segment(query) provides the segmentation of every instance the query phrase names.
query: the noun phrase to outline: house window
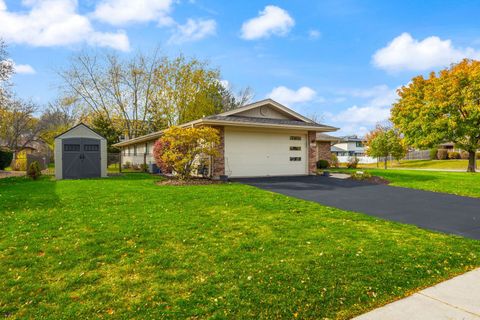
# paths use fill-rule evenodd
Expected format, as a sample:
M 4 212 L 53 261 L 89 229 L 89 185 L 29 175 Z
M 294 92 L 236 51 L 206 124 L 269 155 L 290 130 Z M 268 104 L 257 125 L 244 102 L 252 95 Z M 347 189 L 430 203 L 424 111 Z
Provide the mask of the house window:
M 299 141 L 301 140 L 301 136 L 290 136 L 290 140 Z
M 359 148 L 363 148 L 363 143 L 359 141 L 356 142 L 356 147 Z
M 126 148 L 123 148 L 123 156 L 126 156 Z
M 290 151 L 301 151 L 301 147 L 299 146 L 290 146 Z
M 145 145 L 145 154 L 149 154 L 149 147 L 147 142 Z
M 138 155 L 137 154 L 137 145 L 135 145 L 133 146 L 134 152 L 134 156 Z
M 290 157 L 290 161 L 301 161 L 301 157 Z
M 84 144 L 84 151 L 99 151 L 99 145 L 95 144 L 96 145 L 90 145 L 86 144 L 85 146 Z
M 128 146 L 128 156 L 132 155 L 131 154 L 131 148 L 132 147 Z
M 78 144 L 65 144 L 64 147 L 64 151 L 71 152 L 80 151 L 80 145 Z

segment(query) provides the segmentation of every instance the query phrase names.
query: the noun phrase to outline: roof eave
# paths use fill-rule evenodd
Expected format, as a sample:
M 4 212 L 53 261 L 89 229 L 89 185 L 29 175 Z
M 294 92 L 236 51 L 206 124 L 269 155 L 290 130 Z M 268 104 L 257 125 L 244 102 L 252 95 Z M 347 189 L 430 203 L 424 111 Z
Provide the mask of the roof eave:
M 309 126 L 280 124 L 258 123 L 254 123 L 230 121 L 220 120 L 199 119 L 183 125 L 181 126 L 184 127 L 199 125 L 217 125 L 247 127 L 275 128 L 283 129 L 300 130 L 304 130 L 320 132 L 333 132 L 338 130 L 338 128 L 329 126 L 320 126 L 322 127 L 314 126 Z
M 294 117 L 298 119 L 307 123 L 316 123 L 308 118 L 287 107 L 280 103 L 270 98 L 268 98 L 263 100 L 257 101 L 235 109 L 218 114 L 218 115 L 223 116 L 227 116 L 236 114 L 265 105 L 269 104 Z
M 158 138 L 162 135 L 163 131 L 159 131 L 152 134 L 143 136 L 136 138 L 123 141 L 116 143 L 111 146 L 116 147 L 122 147 L 126 146 L 143 142 L 145 142 L 157 139 Z
M 237 122 L 233 121 L 217 120 L 211 120 L 204 118 L 196 120 L 177 126 L 182 128 L 198 126 L 199 125 L 208 125 L 229 126 L 246 127 L 269 128 L 281 129 L 294 130 L 303 130 L 321 132 L 333 132 L 338 130 L 339 128 L 328 126 L 301 126 L 281 124 L 255 123 Z M 152 134 L 120 142 L 112 145 L 112 146 L 117 147 L 122 147 L 148 141 L 154 140 L 158 138 L 162 135 L 163 131 L 159 131 Z

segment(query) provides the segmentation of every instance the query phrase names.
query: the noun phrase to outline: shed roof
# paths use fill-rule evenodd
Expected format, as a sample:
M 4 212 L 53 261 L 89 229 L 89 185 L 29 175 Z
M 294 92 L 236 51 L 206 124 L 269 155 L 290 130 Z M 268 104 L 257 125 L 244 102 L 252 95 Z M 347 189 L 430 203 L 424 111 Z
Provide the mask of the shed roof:
M 65 131 L 55 137 L 55 139 L 60 138 L 67 133 L 72 131 L 82 126 L 89 130 L 100 137 L 101 138 L 106 139 L 105 137 L 82 122 L 80 122 L 80 123 Z

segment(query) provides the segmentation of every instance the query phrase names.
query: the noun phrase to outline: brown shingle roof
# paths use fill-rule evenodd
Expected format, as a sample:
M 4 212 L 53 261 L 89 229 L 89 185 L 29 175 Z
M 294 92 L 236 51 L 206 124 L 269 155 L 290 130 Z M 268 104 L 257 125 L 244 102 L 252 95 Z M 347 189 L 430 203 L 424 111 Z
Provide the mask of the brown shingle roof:
M 215 120 L 228 121 L 244 123 L 250 123 L 273 124 L 298 126 L 315 127 L 329 127 L 325 125 L 312 122 L 313 123 L 309 123 L 302 121 L 286 119 L 281 119 L 263 118 L 257 117 L 235 116 L 229 116 L 211 115 L 213 116 L 208 116 L 203 119 Z

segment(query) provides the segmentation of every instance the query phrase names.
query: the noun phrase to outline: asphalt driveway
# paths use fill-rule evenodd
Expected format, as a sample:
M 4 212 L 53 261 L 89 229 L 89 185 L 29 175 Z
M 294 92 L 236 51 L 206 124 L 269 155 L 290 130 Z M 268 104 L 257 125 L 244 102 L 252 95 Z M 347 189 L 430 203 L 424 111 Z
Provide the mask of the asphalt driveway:
M 346 210 L 359 212 L 393 221 L 411 224 L 427 229 L 464 236 L 480 240 L 480 199 L 471 198 L 419 190 L 360 182 L 319 176 L 300 176 L 298 177 L 279 177 L 235 179 L 235 181 L 278 193 Z

